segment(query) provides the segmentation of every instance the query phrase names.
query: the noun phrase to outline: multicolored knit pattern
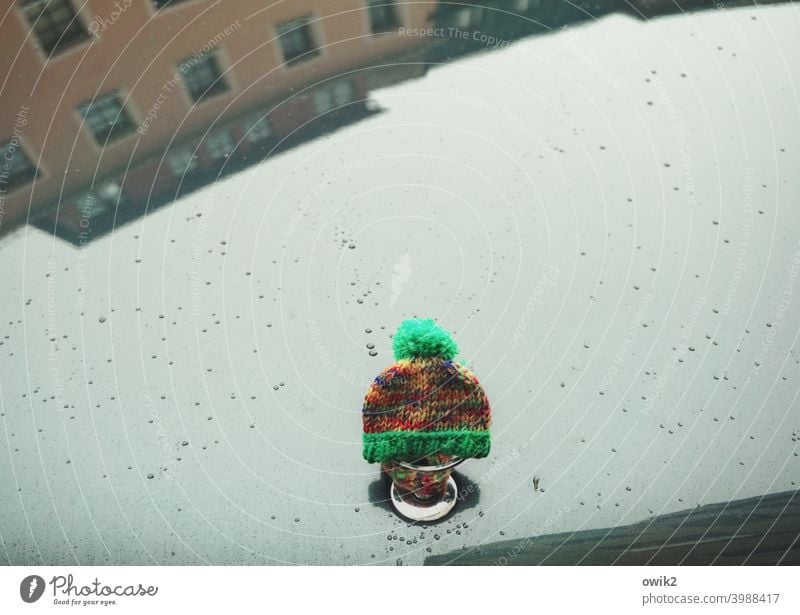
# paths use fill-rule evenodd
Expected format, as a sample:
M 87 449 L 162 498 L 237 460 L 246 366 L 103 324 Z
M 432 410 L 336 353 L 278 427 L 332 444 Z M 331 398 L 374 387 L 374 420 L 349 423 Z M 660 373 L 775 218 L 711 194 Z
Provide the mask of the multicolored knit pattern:
M 457 348 L 449 335 L 431 320 L 412 320 L 403 323 L 395 336 L 394 344 L 395 356 L 402 357 L 376 377 L 366 395 L 363 407 L 363 457 L 370 462 L 383 462 L 389 460 L 411 461 L 437 454 L 464 457 L 486 457 L 490 449 L 490 408 L 487 396 L 477 379 L 468 369 L 452 360 Z

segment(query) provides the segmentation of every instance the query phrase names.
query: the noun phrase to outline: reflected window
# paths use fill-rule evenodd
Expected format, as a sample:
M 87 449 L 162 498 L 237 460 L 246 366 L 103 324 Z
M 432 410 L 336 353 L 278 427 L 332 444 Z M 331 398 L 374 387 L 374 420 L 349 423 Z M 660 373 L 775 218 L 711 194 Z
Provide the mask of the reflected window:
M 279 36 L 279 42 L 284 59 L 287 64 L 291 64 L 312 57 L 319 52 L 315 43 L 309 17 L 305 17 L 293 21 L 282 24 L 277 27 L 277 31 Z
M 70 0 L 22 0 L 21 5 L 34 33 L 43 49 L 49 55 L 63 50 L 88 38 L 88 33 L 76 12 Z
M 122 194 L 120 184 L 116 181 L 108 181 L 100 186 L 97 190 L 97 193 L 101 200 L 106 203 L 116 205 L 120 200 Z
M 482 23 L 484 11 L 484 7 L 463 7 L 455 14 L 454 23 L 457 27 L 465 29 L 478 26 Z
M 83 218 L 90 219 L 94 218 L 106 211 L 107 207 L 105 203 L 99 199 L 95 193 L 89 191 L 79 194 L 75 200 L 75 204 Z
M 187 90 L 193 102 L 198 102 L 227 91 L 228 87 L 221 75 L 216 55 L 206 55 L 198 57 L 187 58 L 180 63 L 180 67 Z
M 246 121 L 245 126 L 246 139 L 251 142 L 259 142 L 269 138 L 272 133 L 269 119 L 265 116 L 255 116 Z
M 329 88 L 323 88 L 314 92 L 313 98 L 314 102 L 314 107 L 317 114 L 325 113 L 334 107 L 332 90 Z
M 218 160 L 226 158 L 231 154 L 234 148 L 234 141 L 232 136 L 227 129 L 219 129 L 210 133 L 206 139 L 206 147 L 209 154 L 213 159 Z
M 124 108 L 117 93 L 111 93 L 79 105 L 78 109 L 84 120 L 85 124 L 96 141 L 101 144 L 121 137 L 132 132 L 135 128 L 133 121 Z
M 345 105 L 353 101 L 354 97 L 354 90 L 352 82 L 348 79 L 343 79 L 337 81 L 331 85 L 317 89 L 314 93 L 314 106 L 317 114 L 321 114 L 331 110 Z
M 19 140 L 13 140 L 0 144 L 0 194 L 14 190 L 30 182 L 34 177 L 36 173 L 36 168 L 25 153 Z
M 153 0 L 153 4 L 157 10 L 159 9 L 178 4 L 182 3 L 186 0 Z
M 180 146 L 170 151 L 167 157 L 167 163 L 174 175 L 181 177 L 185 174 L 188 174 L 197 169 L 198 165 L 197 159 L 192 148 L 188 146 Z
M 112 180 L 99 185 L 95 190 L 90 190 L 79 194 L 75 200 L 75 204 L 82 216 L 87 219 L 91 219 L 95 218 L 109 210 L 116 209 L 119 204 L 123 201 L 123 197 L 120 184 L 116 181 Z
M 395 4 L 393 0 L 368 0 L 367 5 L 371 29 L 372 33 L 381 33 L 390 31 L 398 28 L 400 24 L 397 16 L 397 12 Z

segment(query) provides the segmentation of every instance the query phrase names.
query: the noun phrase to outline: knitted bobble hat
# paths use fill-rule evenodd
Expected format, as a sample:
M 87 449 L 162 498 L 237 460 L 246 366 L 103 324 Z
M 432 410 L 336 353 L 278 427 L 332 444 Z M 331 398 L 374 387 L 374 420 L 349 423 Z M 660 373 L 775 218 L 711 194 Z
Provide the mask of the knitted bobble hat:
M 431 319 L 409 319 L 401 324 L 393 338 L 393 351 L 396 362 L 384 370 L 374 379 L 365 397 L 362 414 L 363 422 L 363 456 L 369 462 L 382 462 L 390 460 L 412 461 L 436 454 L 478 458 L 487 456 L 490 450 L 490 407 L 486 394 L 477 379 L 466 367 L 453 361 L 459 349 L 451 336 Z

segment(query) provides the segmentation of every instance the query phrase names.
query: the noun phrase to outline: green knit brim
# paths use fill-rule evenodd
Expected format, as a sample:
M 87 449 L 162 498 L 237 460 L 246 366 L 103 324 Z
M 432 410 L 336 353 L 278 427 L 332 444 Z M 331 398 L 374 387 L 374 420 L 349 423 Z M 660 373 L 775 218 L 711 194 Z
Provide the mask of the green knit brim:
M 402 460 L 411 461 L 435 454 L 442 454 L 464 458 L 484 458 L 490 453 L 490 433 L 486 431 L 452 430 L 426 432 L 398 431 L 371 433 L 363 433 L 363 456 L 369 463 L 393 460 Z

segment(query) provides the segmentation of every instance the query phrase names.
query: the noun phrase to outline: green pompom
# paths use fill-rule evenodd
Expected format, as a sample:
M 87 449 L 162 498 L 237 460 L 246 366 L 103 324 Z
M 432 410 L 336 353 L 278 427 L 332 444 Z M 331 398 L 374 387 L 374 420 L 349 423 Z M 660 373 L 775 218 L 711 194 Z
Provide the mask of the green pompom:
M 444 359 L 452 359 L 458 352 L 458 348 L 451 335 L 431 319 L 410 319 L 402 322 L 393 338 L 393 351 L 396 360 L 426 357 L 440 357 Z

